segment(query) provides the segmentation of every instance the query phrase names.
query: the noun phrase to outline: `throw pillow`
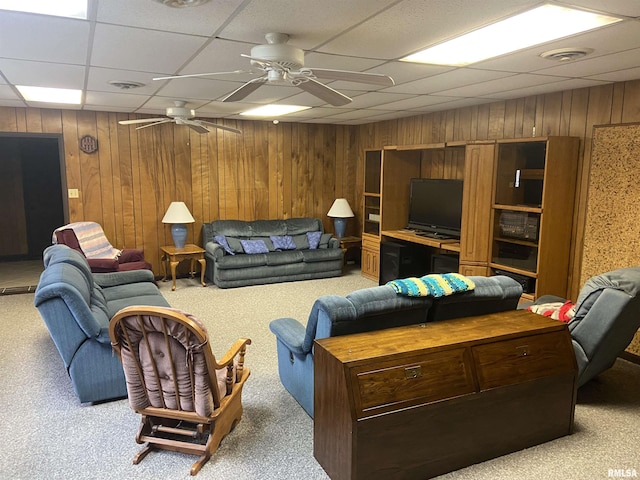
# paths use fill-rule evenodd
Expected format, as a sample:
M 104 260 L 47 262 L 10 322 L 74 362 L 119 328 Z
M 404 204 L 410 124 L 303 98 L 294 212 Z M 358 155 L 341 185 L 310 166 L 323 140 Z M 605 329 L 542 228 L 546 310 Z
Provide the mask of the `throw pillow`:
M 233 237 L 227 236 L 226 238 L 230 248 L 234 253 L 244 253 L 244 251 L 239 239 Z
M 324 249 L 328 248 L 328 244 L 330 239 L 332 238 L 332 234 L 330 233 L 325 233 L 321 235 L 321 237 L 319 247 L 319 248 Z
M 295 235 L 292 237 L 297 250 L 302 250 L 309 249 L 310 247 L 309 243 L 308 238 L 306 235 L 302 234 L 300 235 Z
M 308 241 L 309 245 L 309 249 L 316 249 L 319 247 L 320 241 L 322 234 L 323 233 L 319 231 L 316 231 L 312 232 L 307 232 L 306 234 Z
M 295 250 L 296 246 L 291 236 L 269 236 L 274 245 L 274 248 L 278 250 Z
M 225 236 L 221 235 L 218 235 L 214 237 L 215 242 L 219 244 L 226 252 L 232 255 L 236 255 L 235 254 L 230 247 L 227 240 Z
M 260 240 L 240 240 L 240 242 L 245 252 L 245 253 L 249 254 L 268 253 L 269 251 L 264 241 Z

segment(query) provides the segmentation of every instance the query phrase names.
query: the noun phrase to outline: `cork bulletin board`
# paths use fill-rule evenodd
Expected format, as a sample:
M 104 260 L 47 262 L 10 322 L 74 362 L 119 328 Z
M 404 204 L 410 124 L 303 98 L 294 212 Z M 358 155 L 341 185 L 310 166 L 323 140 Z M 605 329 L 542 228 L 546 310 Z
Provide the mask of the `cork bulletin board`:
M 640 266 L 640 123 L 611 126 L 594 126 L 588 190 L 588 196 L 585 223 L 585 232 L 581 270 L 581 286 L 591 276 L 618 268 L 630 266 Z M 627 350 L 630 354 L 640 355 L 640 333 L 637 333 L 632 343 Z

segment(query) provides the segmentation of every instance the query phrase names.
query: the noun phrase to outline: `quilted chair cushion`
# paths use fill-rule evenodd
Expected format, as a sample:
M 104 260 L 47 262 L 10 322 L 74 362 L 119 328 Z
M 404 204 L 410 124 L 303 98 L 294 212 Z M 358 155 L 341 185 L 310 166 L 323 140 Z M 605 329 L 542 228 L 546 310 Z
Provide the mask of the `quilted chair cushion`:
M 158 316 L 147 315 L 140 317 L 143 325 L 139 325 L 139 317 L 135 316 L 126 317 L 123 321 L 127 329 L 131 350 L 122 345 L 121 354 L 122 363 L 127 381 L 127 390 L 131 407 L 135 410 L 140 410 L 151 406 L 161 408 L 180 409 L 186 411 L 192 411 L 202 416 L 210 416 L 214 410 L 213 396 L 208 383 L 208 373 L 203 349 L 208 347 L 208 338 L 203 341 L 178 322 L 167 320 L 166 327 L 169 341 L 165 342 L 162 321 Z M 226 395 L 226 369 L 220 369 L 216 373 L 220 398 Z M 195 317 L 179 310 L 171 309 L 186 316 L 206 332 L 204 325 Z M 141 381 L 132 355 L 136 355 L 142 367 L 143 383 Z M 192 397 L 189 364 L 193 364 L 195 393 Z M 158 371 L 158 378 L 153 368 L 152 358 L 155 358 Z M 180 395 L 176 394 L 175 384 L 178 383 Z M 142 330 L 148 331 L 145 339 Z M 169 360 L 174 358 L 173 367 Z M 173 373 L 175 369 L 175 383 Z

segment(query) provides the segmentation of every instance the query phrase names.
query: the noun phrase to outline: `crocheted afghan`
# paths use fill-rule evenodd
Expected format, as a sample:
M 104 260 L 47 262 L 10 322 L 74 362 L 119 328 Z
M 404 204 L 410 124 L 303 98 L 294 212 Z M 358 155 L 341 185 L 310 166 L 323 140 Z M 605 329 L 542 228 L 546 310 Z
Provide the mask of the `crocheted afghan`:
M 98 223 L 92 222 L 75 222 L 59 228 L 54 231 L 53 242 L 56 243 L 56 237 L 55 232 L 66 229 L 73 229 L 80 247 L 86 258 L 99 259 L 111 259 L 116 258 L 120 255 L 121 251 L 112 247 L 112 246 L 106 237 L 102 228 Z
M 469 278 L 457 273 L 448 273 L 444 274 L 431 274 L 419 278 L 415 277 L 393 280 L 386 283 L 391 286 L 397 294 L 414 297 L 425 296 L 441 297 L 450 295 L 456 293 L 474 290 L 475 286 L 474 282 Z

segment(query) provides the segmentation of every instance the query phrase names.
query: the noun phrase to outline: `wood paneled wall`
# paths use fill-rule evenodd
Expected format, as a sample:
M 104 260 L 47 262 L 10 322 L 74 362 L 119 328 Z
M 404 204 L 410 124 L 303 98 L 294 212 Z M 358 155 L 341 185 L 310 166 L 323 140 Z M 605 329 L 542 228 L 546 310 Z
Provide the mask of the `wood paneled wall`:
M 119 248 L 144 248 L 146 257 L 153 265 L 155 274 L 162 274 L 159 246 L 172 244 L 169 226 L 162 225 L 161 220 L 171 201 L 185 201 L 196 220 L 189 228 L 187 242 L 201 244 L 201 224 L 217 219 L 272 219 L 313 216 L 323 219 L 325 230 L 333 231 L 332 221 L 325 215 L 336 197 L 345 197 L 354 207 L 358 202 L 354 188 L 358 181 L 355 128 L 348 126 L 247 121 L 224 121 L 228 125 L 242 129 L 242 136 L 220 131 L 202 136 L 185 127 L 168 124 L 136 131 L 133 127 L 120 125 L 117 121 L 130 118 L 127 114 L 65 110 L 0 107 L 0 131 L 22 133 L 61 133 L 63 137 L 67 188 L 78 188 L 80 196 L 76 199 L 68 199 L 69 221 L 92 220 L 101 224 L 112 243 Z M 79 141 L 85 134 L 98 138 L 98 152 L 86 155 L 79 148 Z M 355 221 L 349 225 L 348 234 L 358 235 L 359 227 Z
M 586 199 L 593 125 L 640 122 L 640 80 L 490 103 L 482 105 L 357 126 L 246 121 L 223 121 L 244 131 L 242 135 L 218 132 L 200 136 L 187 128 L 170 124 L 136 131 L 133 127 L 118 125 L 118 120 L 129 118 L 127 114 L 65 110 L 0 107 L 0 131 L 62 133 L 64 142 L 67 188 L 79 188 L 81 198 L 68 200 L 70 221 L 93 220 L 100 222 L 114 244 L 120 247 L 143 247 L 156 273 L 160 273 L 159 246 L 171 243 L 169 229 L 159 222 L 172 200 L 185 200 L 197 221 L 190 228 L 188 242 L 201 243 L 201 223 L 216 219 L 285 218 L 299 216 L 317 216 L 323 219 L 326 231 L 334 230 L 326 214 L 335 197 L 347 197 L 358 218 L 350 223 L 348 234 L 356 234 L 361 230 L 362 174 L 365 148 L 458 141 L 530 137 L 534 135 L 570 135 L 582 138 L 575 215 L 566 221 L 575 239 L 569 290 L 575 298 L 579 289 Z M 98 137 L 99 151 L 90 156 L 78 149 L 78 139 L 85 135 Z

